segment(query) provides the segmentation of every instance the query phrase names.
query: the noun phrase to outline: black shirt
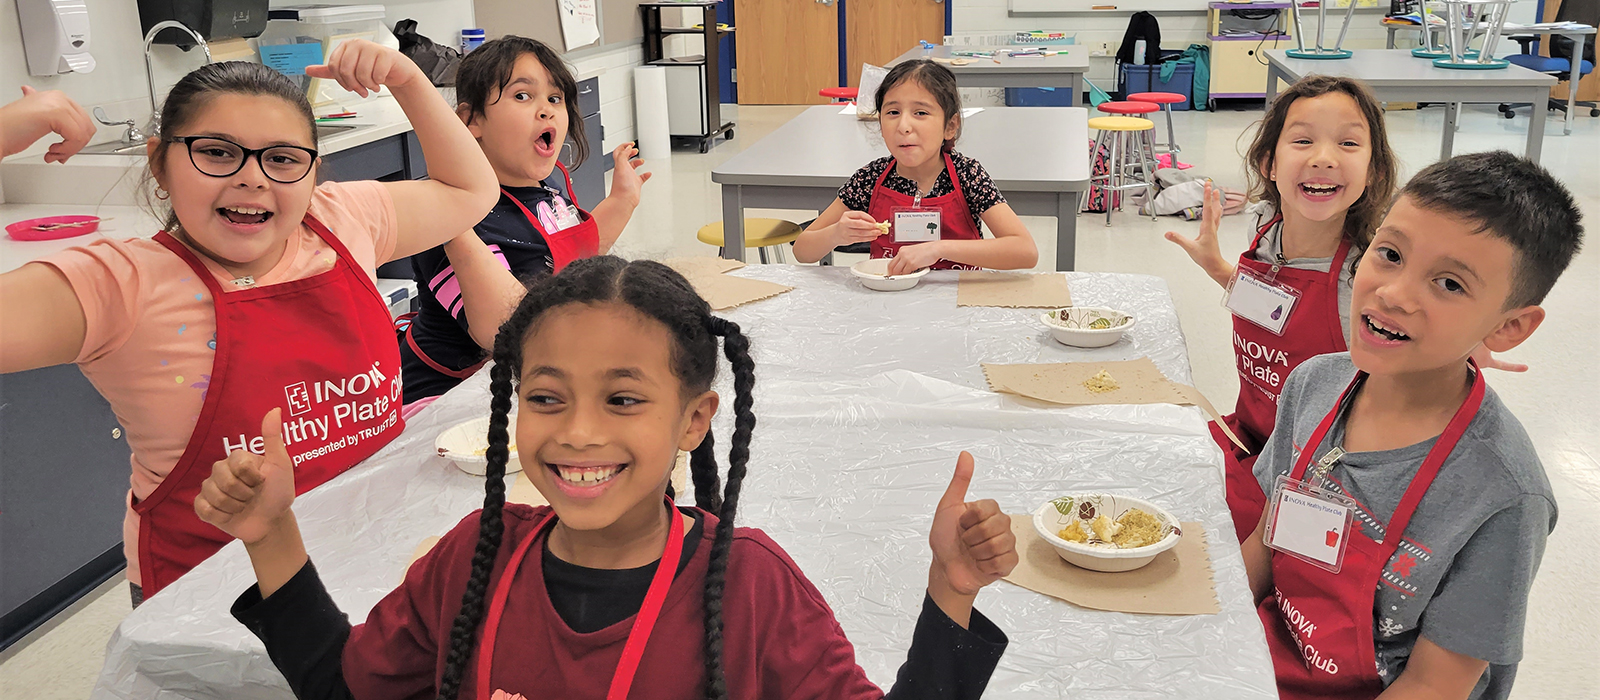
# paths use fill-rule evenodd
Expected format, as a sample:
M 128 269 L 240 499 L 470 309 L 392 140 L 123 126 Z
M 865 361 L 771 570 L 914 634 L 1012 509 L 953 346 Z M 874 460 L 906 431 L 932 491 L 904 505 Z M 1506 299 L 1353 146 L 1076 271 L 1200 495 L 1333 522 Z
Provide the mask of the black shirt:
M 264 601 L 255 585 L 239 596 L 229 612 L 263 642 L 269 655 L 299 700 L 345 700 L 352 697 L 342 674 L 342 652 L 352 626 L 328 594 L 311 561 L 269 598 Z M 966 630 L 950 620 L 926 594 L 907 657 L 884 700 L 932 700 L 980 697 L 1008 642 L 1004 633 L 975 609 Z M 556 559 L 545 547 L 542 564 L 549 596 L 560 617 L 577 633 L 599 631 L 638 612 L 659 562 L 633 570 L 605 571 L 576 566 Z M 683 570 L 703 536 L 703 518 L 691 508 L 684 510 L 696 519 L 687 537 L 679 569 Z
M 483 360 L 488 354 L 470 336 L 465 310 L 453 269 L 442 245 L 412 256 L 413 277 L 418 287 L 418 314 L 412 322 L 411 334 L 418 347 L 437 364 L 452 370 L 464 370 Z M 545 240 L 516 205 L 503 192 L 500 199 L 474 230 L 515 276 L 526 281 L 549 274 L 553 269 L 553 258 Z M 408 404 L 423 398 L 440 395 L 457 385 L 461 380 L 436 371 L 421 360 L 402 337 L 400 341 L 404 398 Z M 553 211 L 569 203 L 558 191 L 545 187 L 510 187 L 505 188 L 540 219 L 540 225 L 549 230 L 555 230 Z

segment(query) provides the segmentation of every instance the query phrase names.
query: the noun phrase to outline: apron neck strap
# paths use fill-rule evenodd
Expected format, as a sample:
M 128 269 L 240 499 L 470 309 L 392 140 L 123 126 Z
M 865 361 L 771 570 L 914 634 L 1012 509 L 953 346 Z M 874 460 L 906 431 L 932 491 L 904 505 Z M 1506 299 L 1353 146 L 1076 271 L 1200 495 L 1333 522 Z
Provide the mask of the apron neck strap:
M 631 629 L 607 695 L 607 700 L 626 700 L 647 642 L 662 608 L 681 559 L 684 533 L 681 515 L 670 497 L 663 497 L 669 513 L 669 530 L 666 544 L 642 606 Z M 540 540 L 540 533 L 555 521 L 555 513 L 552 509 L 534 527 L 533 532 L 518 545 L 497 582 L 485 616 L 483 629 L 476 660 L 476 700 L 489 700 L 492 696 L 491 677 L 495 645 L 499 626 L 517 571 L 534 542 Z
M 1259 246 L 1261 241 L 1265 234 L 1275 226 L 1281 224 L 1283 219 L 1281 212 L 1275 211 L 1273 217 L 1264 224 L 1258 226 L 1256 234 L 1251 242 L 1249 250 L 1253 251 Z
M 204 264 L 190 247 L 168 231 L 163 230 L 158 232 L 153 238 L 176 255 L 186 263 L 212 294 L 215 299 L 224 292 L 213 274 Z M 350 255 L 343 243 L 323 224 L 308 212 L 304 216 L 301 223 L 311 230 L 343 260 L 350 260 Z M 285 255 L 288 250 L 286 244 Z

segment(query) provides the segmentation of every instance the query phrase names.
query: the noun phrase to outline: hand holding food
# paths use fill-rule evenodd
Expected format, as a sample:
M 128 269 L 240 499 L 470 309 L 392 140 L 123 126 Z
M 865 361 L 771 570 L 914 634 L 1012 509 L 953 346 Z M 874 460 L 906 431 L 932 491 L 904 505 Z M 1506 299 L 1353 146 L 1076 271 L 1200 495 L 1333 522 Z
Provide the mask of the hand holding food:
M 854 243 L 871 241 L 888 233 L 887 222 L 881 224 L 864 212 L 852 210 L 846 210 L 835 227 L 835 247 Z
M 194 509 L 201 520 L 248 544 L 254 544 L 272 532 L 289 512 L 295 497 L 293 466 L 284 444 L 280 419 L 281 409 L 273 409 L 263 419 L 261 433 L 265 446 L 264 455 L 257 455 L 247 450 L 234 450 L 224 459 L 214 463 L 211 476 L 207 478 L 194 502 Z

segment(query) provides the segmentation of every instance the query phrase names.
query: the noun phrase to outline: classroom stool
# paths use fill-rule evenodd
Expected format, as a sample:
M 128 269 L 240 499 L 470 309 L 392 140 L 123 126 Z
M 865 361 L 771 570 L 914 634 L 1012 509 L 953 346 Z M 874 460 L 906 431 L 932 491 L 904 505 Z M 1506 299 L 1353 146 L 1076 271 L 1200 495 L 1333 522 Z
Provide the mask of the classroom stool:
M 758 248 L 761 262 L 768 263 L 768 248 L 772 250 L 779 262 L 786 262 L 782 247 L 797 239 L 803 229 L 796 223 L 784 220 L 765 218 L 745 218 L 744 223 L 746 248 Z M 697 233 L 697 237 L 701 242 L 719 247 L 719 254 L 722 254 L 724 237 L 723 222 L 719 221 L 703 226 Z
M 854 101 L 858 96 L 858 88 L 848 87 L 831 87 L 818 90 L 820 96 L 832 99 L 837 102 L 847 102 Z
M 1091 118 L 1088 122 L 1088 127 L 1099 131 L 1095 144 L 1091 151 L 1091 170 L 1094 159 L 1103 147 L 1109 147 L 1111 154 L 1109 166 L 1104 175 L 1091 175 L 1091 186 L 1099 186 L 1106 198 L 1106 226 L 1111 225 L 1112 199 L 1118 199 L 1116 208 L 1120 209 L 1120 200 L 1111 194 L 1129 189 L 1142 189 L 1152 198 L 1156 192 L 1154 177 L 1156 162 L 1152 138 L 1154 122 L 1140 117 L 1113 116 Z M 1095 181 L 1104 181 L 1097 185 Z
M 1154 103 L 1138 101 L 1108 101 L 1100 104 L 1095 108 L 1104 113 L 1114 115 L 1138 117 L 1160 111 L 1161 107 Z
M 1172 154 L 1174 166 L 1177 162 L 1177 156 L 1181 150 L 1175 139 L 1172 115 L 1172 105 L 1184 103 L 1188 98 L 1181 94 L 1165 92 L 1145 92 L 1128 95 L 1129 100 L 1159 104 L 1166 117 L 1168 136 L 1168 142 L 1155 144 L 1157 151 Z

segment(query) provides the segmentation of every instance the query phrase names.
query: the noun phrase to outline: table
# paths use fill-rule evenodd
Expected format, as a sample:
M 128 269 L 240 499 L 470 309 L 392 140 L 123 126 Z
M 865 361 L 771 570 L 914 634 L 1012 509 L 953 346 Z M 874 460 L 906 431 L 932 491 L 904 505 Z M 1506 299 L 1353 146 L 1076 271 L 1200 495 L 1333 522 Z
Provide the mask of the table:
M 1276 697 L 1272 667 L 1224 500 L 1219 453 L 1197 408 L 1166 405 L 1038 408 L 988 391 L 978 363 L 1149 358 L 1174 380 L 1191 381 L 1183 336 L 1165 281 L 1145 275 L 1067 273 L 1076 302 L 1118 306 L 1140 320 L 1117 345 L 1091 350 L 1066 348 L 1049 339 L 1031 310 L 956 307 L 956 272 L 933 272 L 914 290 L 887 294 L 865 290 L 842 268 L 759 265 L 732 273 L 795 286 L 793 291 L 725 313 L 749 334 L 757 370 L 754 439 L 738 522 L 768 531 L 824 594 L 871 679 L 888 684 L 905 658 L 927 577 L 927 529 L 960 449 L 972 450 L 978 462 L 970 498 L 996 498 L 1008 512 L 1028 511 L 1051 495 L 1074 489 L 1140 493 L 1183 518 L 1204 523 L 1222 612 L 1207 616 L 1132 615 L 1083 609 L 1001 582 L 984 589 L 976 605 L 1009 635 L 1011 643 L 990 684 L 989 697 L 1028 700 L 1065 697 L 1266 700 Z M 483 483 L 432 454 L 432 440 L 443 428 L 487 412 L 487 371 L 478 373 L 417 416 L 398 439 L 365 463 L 296 500 L 307 546 L 338 605 L 357 622 L 398 582 L 415 545 L 445 531 L 481 504 Z M 93 699 L 284 700 L 289 692 L 257 640 L 228 616 L 228 606 L 254 579 L 242 546 L 235 541 L 132 613 L 115 632 Z M 731 377 L 724 363 L 715 386 L 726 400 L 713 424 L 723 463 L 731 428 Z
M 721 184 L 725 258 L 744 260 L 744 209 L 751 208 L 818 210 L 825 208 L 854 173 L 869 162 L 887 154 L 877 122 L 862 122 L 836 105 L 812 107 L 713 170 L 711 181 Z M 963 132 L 956 149 L 980 162 L 1018 215 L 1055 216 L 1057 224 L 1057 270 L 1072 270 L 1075 252 L 1075 225 L 1080 196 L 1089 188 L 1088 115 L 1084 108 L 989 107 L 963 120 Z
M 1000 54 L 994 58 L 970 57 L 967 65 L 944 64 L 955 75 L 959 88 L 1006 88 L 1045 87 L 1069 89 L 1075 106 L 1084 91 L 1084 77 L 1089 68 L 1089 46 L 1074 45 L 1029 47 L 937 46 L 927 50 L 916 46 L 897 58 L 886 67 L 892 67 L 902 62 L 925 58 L 951 59 L 954 51 L 987 51 L 1008 48 L 1019 51 L 1034 48 L 1064 53 L 1051 56 L 1014 58 Z
M 1343 60 L 1313 60 L 1289 58 L 1283 50 L 1265 51 L 1269 63 L 1266 90 L 1266 101 L 1269 105 L 1276 96 L 1279 79 L 1290 85 L 1309 73 L 1346 77 L 1364 81 L 1380 102 L 1447 102 L 1445 127 L 1442 131 L 1440 160 L 1451 157 L 1461 103 L 1493 103 L 1524 102 L 1540 105 L 1545 104 L 1551 87 L 1557 82 L 1553 77 L 1514 65 L 1498 70 L 1454 70 L 1435 67 L 1430 60 L 1413 58 L 1408 50 L 1387 50 L 1354 50 L 1352 58 Z M 1545 128 L 1544 119 L 1531 119 L 1525 149 L 1525 157 L 1535 162 L 1539 160 Z
M 1573 41 L 1573 46 L 1569 56 L 1569 66 L 1579 66 L 1583 49 L 1587 36 L 1595 35 L 1599 30 L 1594 27 L 1571 28 L 1544 32 L 1528 32 L 1519 26 L 1512 29 L 1515 33 L 1508 33 L 1502 38 L 1510 40 L 1520 36 L 1525 37 L 1535 34 L 1556 35 L 1565 36 Z M 1571 135 L 1579 87 L 1577 78 L 1569 81 L 1569 92 L 1564 119 L 1564 135 Z M 1395 49 L 1395 36 L 1397 30 L 1421 31 L 1421 26 L 1412 26 L 1385 24 L 1387 32 L 1386 48 Z M 1447 28 L 1442 25 L 1434 25 L 1432 28 L 1436 34 L 1444 34 Z M 1547 103 L 1537 100 L 1533 106 L 1533 114 L 1540 113 L 1538 107 Z

